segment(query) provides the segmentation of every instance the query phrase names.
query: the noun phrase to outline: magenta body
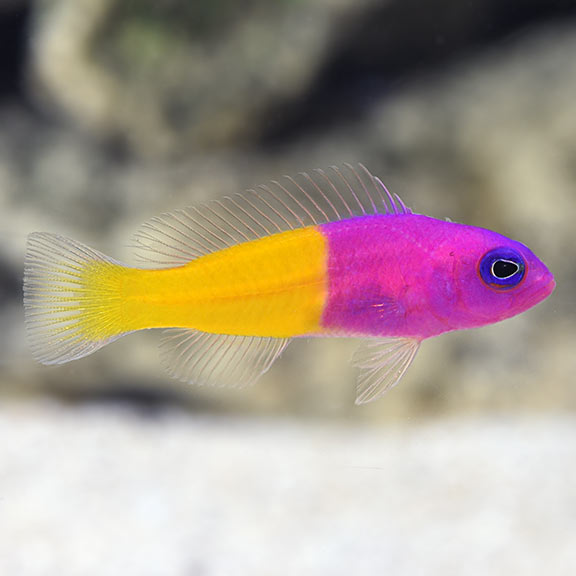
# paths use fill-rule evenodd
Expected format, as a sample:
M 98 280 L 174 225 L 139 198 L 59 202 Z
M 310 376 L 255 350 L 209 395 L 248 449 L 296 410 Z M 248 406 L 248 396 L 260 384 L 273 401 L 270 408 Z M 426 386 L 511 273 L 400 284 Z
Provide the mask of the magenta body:
M 406 337 L 420 340 L 452 330 L 471 328 L 493 323 L 515 315 L 533 306 L 548 296 L 555 286 L 553 277 L 544 264 L 524 245 L 491 231 L 414 214 L 365 216 L 321 225 L 328 247 L 328 297 L 322 320 L 323 329 L 331 334 Z M 491 249 L 510 246 L 522 254 L 526 263 L 526 273 L 521 283 L 513 289 L 503 290 L 486 285 L 479 273 L 479 261 Z

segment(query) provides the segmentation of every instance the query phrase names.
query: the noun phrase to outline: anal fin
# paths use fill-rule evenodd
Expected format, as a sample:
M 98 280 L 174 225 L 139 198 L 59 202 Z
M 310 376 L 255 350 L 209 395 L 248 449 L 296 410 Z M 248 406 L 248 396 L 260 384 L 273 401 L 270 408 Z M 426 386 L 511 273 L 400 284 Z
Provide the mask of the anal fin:
M 387 391 L 398 383 L 412 362 L 418 350 L 420 344 L 419 340 L 404 338 L 390 338 L 386 339 L 375 339 L 364 342 L 354 355 L 354 365 L 360 369 L 356 391 L 356 405 L 370 402 L 384 395 Z
M 200 385 L 241 388 L 251 385 L 270 368 L 273 363 L 281 354 L 290 339 L 215 334 L 187 329 L 170 329 L 165 331 L 161 346 L 162 358 L 167 369 L 172 376 L 182 381 Z

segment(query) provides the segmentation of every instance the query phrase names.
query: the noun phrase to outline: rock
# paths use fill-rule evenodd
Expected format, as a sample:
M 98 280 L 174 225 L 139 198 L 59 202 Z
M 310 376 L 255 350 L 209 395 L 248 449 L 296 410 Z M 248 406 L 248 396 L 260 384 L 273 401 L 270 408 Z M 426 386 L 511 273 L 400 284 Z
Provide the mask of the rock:
M 137 3 L 111 0 L 59 0 L 40 4 L 32 47 L 32 75 L 39 94 L 88 131 L 106 139 L 116 139 L 146 157 L 170 154 L 183 155 L 203 147 L 252 141 L 261 128 L 257 120 L 270 102 L 302 96 L 338 38 L 345 23 L 375 0 L 314 0 L 305 4 L 287 1 L 272 3 L 261 0 L 245 5 L 228 0 L 170 1 L 143 0 Z
M 237 3 L 230 0 L 179 0 L 127 2 L 123 0 L 56 0 L 35 3 L 31 65 L 28 74 L 36 101 L 43 101 L 48 109 L 57 110 L 92 135 L 119 143 L 131 152 L 148 157 L 177 156 L 182 158 L 202 148 L 269 146 L 310 133 L 363 115 L 385 94 L 394 93 L 400 85 L 422 72 L 447 66 L 483 46 L 522 31 L 532 22 L 573 10 L 573 0 L 557 0 L 553 3 L 531 0 L 520 7 L 514 0 L 429 0 L 425 4 L 418 0 L 323 0 Z
M 165 390 L 211 410 L 324 415 L 379 420 L 490 410 L 542 410 L 575 408 L 573 345 L 575 269 L 566 251 L 576 243 L 573 215 L 576 211 L 573 181 L 576 122 L 572 100 L 576 70 L 572 55 L 576 49 L 573 25 L 567 24 L 519 38 L 437 73 L 414 80 L 379 101 L 360 121 L 333 127 L 267 155 L 255 149 L 197 153 L 175 165 L 122 159 L 65 126 L 41 125 L 20 112 L 3 117 L 0 135 L 0 189 L 5 240 L 0 247 L 0 253 L 15 270 L 23 258 L 25 232 L 40 229 L 68 234 L 118 258 L 132 261 L 126 243 L 140 222 L 160 212 L 238 191 L 284 174 L 345 161 L 362 161 L 418 212 L 491 228 L 525 242 L 548 263 L 558 280 L 558 290 L 546 303 L 513 320 L 474 332 L 453 334 L 425 343 L 402 384 L 381 401 L 361 409 L 353 407 L 353 373 L 348 361 L 355 343 L 344 341 L 296 342 L 258 385 L 245 392 L 194 388 L 168 380 L 158 365 L 155 334 L 133 334 L 89 358 L 61 367 L 46 368 L 27 361 L 17 369 L 4 366 L 5 384 L 12 390 L 40 389 L 79 399 L 113 391 Z

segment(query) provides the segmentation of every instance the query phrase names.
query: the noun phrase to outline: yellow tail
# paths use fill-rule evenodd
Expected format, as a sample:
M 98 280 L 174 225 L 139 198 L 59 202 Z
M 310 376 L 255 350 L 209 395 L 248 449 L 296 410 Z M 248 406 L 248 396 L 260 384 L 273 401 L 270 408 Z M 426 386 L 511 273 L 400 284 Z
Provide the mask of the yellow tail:
M 122 278 L 125 267 L 95 250 L 62 236 L 46 233 L 32 233 L 28 239 L 24 278 L 24 300 L 26 323 L 31 349 L 35 358 L 44 364 L 59 364 L 83 357 L 125 334 L 122 324 Z

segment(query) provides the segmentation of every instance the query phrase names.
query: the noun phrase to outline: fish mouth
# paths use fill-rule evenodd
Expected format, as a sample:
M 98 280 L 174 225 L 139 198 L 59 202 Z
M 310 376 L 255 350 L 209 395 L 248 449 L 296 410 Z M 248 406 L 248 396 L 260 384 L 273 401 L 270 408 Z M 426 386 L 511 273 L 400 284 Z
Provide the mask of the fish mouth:
M 556 287 L 556 283 L 554 278 L 552 278 L 548 283 L 545 288 L 545 294 L 544 298 L 546 298 L 554 291 Z
M 540 302 L 547 298 L 554 290 L 556 287 L 556 282 L 553 277 L 546 281 L 541 284 L 537 283 L 534 290 L 530 295 L 530 298 L 535 304 Z

